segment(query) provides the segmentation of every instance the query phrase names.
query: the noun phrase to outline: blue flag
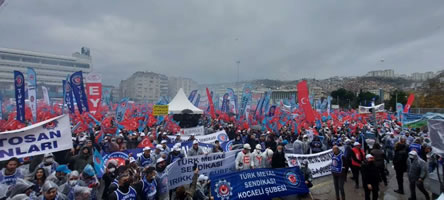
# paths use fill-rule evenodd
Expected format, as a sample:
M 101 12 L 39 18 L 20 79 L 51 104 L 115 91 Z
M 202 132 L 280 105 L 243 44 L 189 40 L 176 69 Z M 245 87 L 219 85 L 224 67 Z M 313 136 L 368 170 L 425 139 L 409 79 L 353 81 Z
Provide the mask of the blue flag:
M 2 114 L 3 116 L 2 109 L 2 97 L 0 94 L 0 120 L 3 119 Z
M 83 76 L 82 71 L 78 71 L 78 72 L 73 73 L 70 78 L 69 81 L 71 83 L 72 91 L 75 97 L 78 109 L 81 115 L 84 111 L 88 112 L 89 111 L 88 102 L 83 82 Z
M 14 83 L 15 89 L 16 109 L 17 113 L 16 115 L 16 119 L 19 121 L 24 122 L 25 120 L 25 81 L 23 73 L 22 73 L 18 71 L 14 71 Z
M 298 195 L 307 194 L 309 191 L 305 183 L 305 181 L 299 167 L 291 167 L 293 168 L 271 169 L 259 169 L 247 170 L 233 173 L 219 174 L 210 174 L 212 195 L 215 200 L 224 200 L 231 199 L 229 200 L 248 199 L 271 199 L 276 197 L 280 197 L 292 195 Z
M 75 112 L 73 96 L 71 85 L 67 80 L 63 80 L 62 82 L 63 86 L 63 91 L 64 101 L 63 108 L 64 106 L 65 102 L 71 114 Z
M 193 101 L 197 92 L 197 90 L 193 90 L 193 92 L 192 90 L 188 98 L 190 102 L 194 102 Z
M 200 97 L 201 97 L 199 93 L 194 104 L 195 107 L 199 107 L 198 106 L 200 102 Z
M 125 116 L 126 111 L 128 107 L 128 103 L 129 99 L 128 98 L 124 98 L 122 99 L 121 99 L 116 109 L 116 118 L 117 122 L 119 122 L 123 120 Z
M 94 148 L 93 160 L 94 164 L 94 168 L 98 178 L 100 179 L 103 175 L 105 171 L 105 164 L 102 156 L 97 149 Z
M 247 86 L 244 87 L 244 90 L 242 95 L 241 104 L 239 111 L 239 115 L 237 116 L 238 120 L 240 117 L 245 115 L 246 110 L 247 106 L 251 100 L 252 96 L 251 87 L 247 85 Z

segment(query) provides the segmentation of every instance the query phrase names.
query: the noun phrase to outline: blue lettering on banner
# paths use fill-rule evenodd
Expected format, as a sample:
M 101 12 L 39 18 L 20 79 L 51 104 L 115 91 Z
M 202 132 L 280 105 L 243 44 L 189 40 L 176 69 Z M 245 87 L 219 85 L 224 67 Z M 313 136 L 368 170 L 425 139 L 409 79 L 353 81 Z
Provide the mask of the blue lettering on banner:
M 210 175 L 211 183 L 211 191 L 215 199 L 219 200 L 246 199 L 256 198 L 261 199 L 270 199 L 275 197 L 279 197 L 291 195 L 304 194 L 308 193 L 309 191 L 306 185 L 299 167 L 291 167 L 293 168 L 271 169 L 257 169 L 238 172 L 214 175 Z

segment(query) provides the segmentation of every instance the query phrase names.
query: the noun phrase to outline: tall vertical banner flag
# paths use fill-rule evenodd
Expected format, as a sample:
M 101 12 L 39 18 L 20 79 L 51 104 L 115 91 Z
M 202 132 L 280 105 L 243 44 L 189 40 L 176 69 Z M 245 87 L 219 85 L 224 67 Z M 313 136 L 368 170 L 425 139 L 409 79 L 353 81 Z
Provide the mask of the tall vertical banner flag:
M 95 73 L 91 73 L 86 76 L 86 78 L 85 83 L 87 96 L 88 98 L 88 106 L 90 110 L 90 112 L 95 113 L 98 109 L 102 96 L 102 79 L 100 75 Z
M 197 91 L 198 90 L 195 90 L 191 91 L 191 92 L 188 98 L 190 102 L 194 102 L 193 101 L 196 95 Z
M 239 116 L 244 116 L 246 111 L 247 106 L 252 97 L 251 88 L 252 87 L 248 86 L 249 85 L 245 86 L 243 92 L 241 101 L 241 105 L 239 111 L 238 119 L 241 117 Z
M 405 104 L 404 111 L 402 112 L 407 113 L 408 113 L 410 108 L 414 101 L 414 94 L 410 94 L 406 105 Z
M 37 89 L 36 80 L 36 73 L 34 69 L 33 68 L 29 68 L 27 69 L 28 91 L 28 99 L 30 103 L 31 113 L 32 111 L 33 122 L 35 122 L 37 121 L 36 116 L 37 118 L 37 104 L 36 87 Z
M 2 107 L 2 98 L 3 98 L 0 94 L 0 120 L 3 119 L 2 114 L 3 116 Z
M 400 103 L 396 103 L 396 112 L 398 121 L 402 121 L 402 119 L 403 105 Z
M 227 88 L 227 92 L 229 95 L 229 101 L 230 105 L 228 106 L 229 110 L 229 112 L 236 113 L 237 113 L 237 96 L 235 94 L 234 90 L 231 88 Z
M 229 94 L 227 93 L 225 93 L 223 97 L 222 102 L 221 111 L 227 113 L 229 112 Z
M 210 108 L 210 112 L 212 119 L 216 119 L 216 117 L 214 107 L 212 95 L 210 93 L 208 88 L 206 88 L 206 91 L 207 95 Z
M 198 107 L 200 102 L 200 95 L 199 93 L 194 104 L 195 107 Z
M 14 83 L 15 89 L 16 109 L 16 113 L 17 111 L 16 118 L 17 120 L 23 122 L 25 121 L 25 81 L 23 73 L 22 73 L 19 71 L 14 71 Z
M 64 80 L 62 81 L 63 85 L 64 99 L 64 104 L 66 103 L 67 106 L 70 112 L 70 113 L 74 113 L 75 111 L 74 105 L 73 94 L 71 85 L 68 80 Z
M 271 91 L 266 91 L 265 94 L 263 102 L 260 108 L 261 108 L 260 113 L 262 115 L 262 112 L 263 114 L 266 115 L 266 112 L 267 114 L 269 109 L 271 96 Z M 263 112 L 262 109 L 264 109 Z
M 121 99 L 116 109 L 116 120 L 119 122 L 123 120 L 125 116 L 126 111 L 128 106 L 128 103 L 129 99 L 128 98 L 125 98 Z
M 82 71 L 78 71 L 78 72 L 73 73 L 70 78 L 69 81 L 71 84 L 72 90 L 75 97 L 78 109 L 80 113 L 83 113 L 83 111 L 89 111 L 88 103 L 86 93 L 85 95 L 85 90 L 83 82 L 83 76 Z
M 315 120 L 314 112 L 313 111 L 309 101 L 309 94 L 307 86 L 307 82 L 305 80 L 303 81 L 298 83 L 297 85 L 298 97 L 298 101 L 299 103 L 302 107 L 305 113 L 306 118 L 308 122 L 314 122 Z
M 103 101 L 105 104 L 106 105 L 110 105 L 111 103 L 111 88 L 102 88 L 102 97 Z
M 331 102 L 332 98 L 333 97 L 329 96 L 327 98 L 327 109 L 328 115 L 330 115 L 331 107 Z
M 49 98 L 48 89 L 44 86 L 42 86 L 42 90 L 44 99 L 44 102 L 48 105 L 50 105 L 51 104 Z

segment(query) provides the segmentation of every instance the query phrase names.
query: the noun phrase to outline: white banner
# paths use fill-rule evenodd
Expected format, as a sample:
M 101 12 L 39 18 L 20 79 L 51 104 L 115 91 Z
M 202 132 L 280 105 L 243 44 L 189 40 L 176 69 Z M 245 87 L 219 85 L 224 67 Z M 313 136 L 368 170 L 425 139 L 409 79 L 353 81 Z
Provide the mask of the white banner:
M 232 152 L 219 153 L 215 153 L 207 155 L 196 156 L 184 158 L 176 161 L 169 165 L 166 170 L 168 173 L 168 188 L 173 189 L 182 185 L 189 184 L 192 182 L 192 178 L 194 173 L 193 168 L 194 164 L 196 163 L 199 170 L 199 174 L 205 174 L 207 177 L 211 174 L 220 174 L 232 172 L 236 171 L 235 168 L 235 159 L 238 151 L 230 151 Z
M 187 128 L 182 128 L 180 131 L 181 134 L 184 135 L 191 136 L 189 135 L 195 134 L 195 136 L 199 136 L 204 135 L 204 126 L 197 126 L 199 127 Z
M 18 157 L 18 158 L 38 155 L 46 153 L 55 152 L 73 148 L 69 117 L 68 115 L 63 115 L 17 130 L 9 131 L 0 133 L 0 161 L 7 160 L 12 157 Z
M 300 165 L 304 160 L 308 160 L 309 163 L 308 166 L 311 169 L 313 177 L 314 178 L 325 176 L 331 174 L 330 166 L 331 164 L 332 151 L 331 149 L 319 153 L 313 154 L 285 154 L 285 156 L 288 162 L 289 167 L 300 166 Z
M 382 104 L 376 105 L 373 107 L 371 107 L 359 106 L 359 109 L 358 110 L 360 114 L 366 114 L 373 113 L 369 110 L 371 109 L 375 109 L 375 112 L 384 112 L 384 103 Z
M 48 90 L 45 86 L 42 86 L 43 95 L 45 103 L 48 105 L 50 105 L 50 101 L 49 97 Z
M 31 109 L 31 111 L 33 118 L 33 122 L 36 122 L 37 114 L 37 100 L 36 89 L 34 85 L 29 85 L 28 88 L 28 93 L 29 105 Z
M 195 137 L 199 142 L 203 143 L 212 144 L 217 140 L 219 140 L 220 143 L 227 141 L 229 141 L 228 135 L 226 134 L 225 130 L 223 130 L 210 134 L 206 135 L 196 136 Z M 185 141 L 189 139 L 190 136 L 182 135 L 181 136 L 181 140 Z M 172 140 L 173 140 L 177 137 L 173 135 L 174 136 L 167 136 Z

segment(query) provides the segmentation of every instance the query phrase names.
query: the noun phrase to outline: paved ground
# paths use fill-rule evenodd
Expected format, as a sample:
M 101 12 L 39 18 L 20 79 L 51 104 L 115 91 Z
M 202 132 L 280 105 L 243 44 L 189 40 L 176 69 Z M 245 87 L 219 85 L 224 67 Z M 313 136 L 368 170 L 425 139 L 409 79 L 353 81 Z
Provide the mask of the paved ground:
M 402 195 L 394 192 L 393 190 L 397 189 L 397 183 L 395 175 L 395 171 L 392 169 L 392 165 L 389 165 L 388 167 L 390 174 L 388 178 L 388 186 L 384 186 L 383 182 L 380 185 L 380 194 L 379 199 L 384 200 L 407 200 L 410 194 L 407 177 L 405 175 L 404 182 L 404 189 L 406 194 Z M 321 178 L 315 179 L 314 184 L 315 185 L 311 188 L 311 192 L 313 199 L 320 200 L 336 200 L 332 176 L 327 176 Z M 361 185 L 360 189 L 355 189 L 354 185 L 354 181 L 350 179 L 351 175 L 351 171 L 347 177 L 347 181 L 345 185 L 346 200 L 353 200 L 364 199 L 364 190 Z M 421 200 L 425 199 L 422 193 L 418 190 L 416 190 L 417 200 Z M 359 184 L 362 184 L 361 180 Z M 307 197 L 306 199 L 312 199 Z

